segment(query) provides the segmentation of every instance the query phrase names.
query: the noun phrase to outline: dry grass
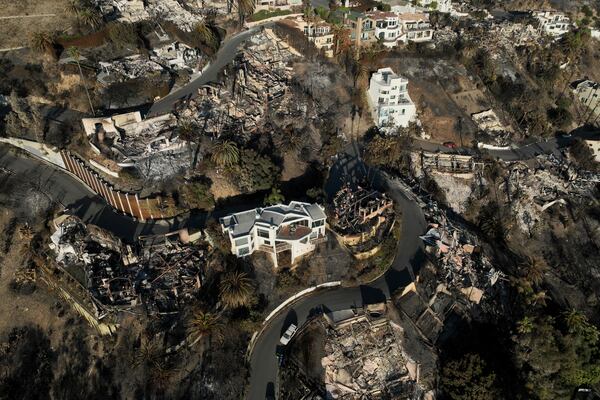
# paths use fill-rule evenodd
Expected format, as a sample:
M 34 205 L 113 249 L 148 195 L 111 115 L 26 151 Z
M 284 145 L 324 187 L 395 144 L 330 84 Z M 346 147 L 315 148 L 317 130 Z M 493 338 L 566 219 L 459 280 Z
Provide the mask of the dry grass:
M 241 194 L 238 188 L 233 185 L 230 181 L 228 177 L 224 176 L 223 173 L 219 174 L 213 169 L 210 169 L 206 174 L 212 182 L 211 191 L 215 199 L 218 200 L 222 198 L 226 198 L 234 196 Z
M 56 16 L 9 19 L 0 20 L 0 48 L 27 46 L 28 38 L 31 33 L 35 31 L 63 31 L 71 25 L 72 19 L 70 16 L 66 15 L 64 11 L 67 0 L 0 0 L 0 17 L 45 14 L 56 14 Z

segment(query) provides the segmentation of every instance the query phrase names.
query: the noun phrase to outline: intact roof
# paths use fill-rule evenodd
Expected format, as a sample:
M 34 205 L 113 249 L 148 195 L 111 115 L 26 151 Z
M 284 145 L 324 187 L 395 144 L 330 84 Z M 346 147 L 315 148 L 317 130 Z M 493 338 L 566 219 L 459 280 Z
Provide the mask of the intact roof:
M 414 21 L 412 20 L 419 21 L 428 21 L 429 19 L 427 15 L 422 13 L 403 13 L 398 15 L 398 19 L 405 21 Z
M 255 223 L 261 223 L 274 226 L 278 226 L 285 222 L 306 217 L 316 220 L 325 219 L 326 215 L 318 204 L 314 204 L 291 201 L 289 205 L 279 204 L 263 208 L 258 208 L 229 215 L 220 219 L 222 227 L 228 229 L 234 237 L 248 235 L 253 228 Z
M 313 220 L 318 220 L 327 218 L 324 212 L 318 204 L 314 203 L 305 207 L 307 212 Z
M 375 11 L 368 14 L 372 19 L 377 20 L 385 19 L 390 18 L 397 18 L 398 14 L 391 12 Z

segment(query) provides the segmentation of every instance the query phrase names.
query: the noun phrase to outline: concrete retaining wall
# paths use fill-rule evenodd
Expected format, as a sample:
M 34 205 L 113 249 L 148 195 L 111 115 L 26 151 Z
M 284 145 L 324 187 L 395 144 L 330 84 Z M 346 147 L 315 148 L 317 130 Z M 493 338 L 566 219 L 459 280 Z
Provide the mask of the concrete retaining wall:
M 22 149 L 37 157 L 45 160 L 62 168 L 66 168 L 59 151 L 55 148 L 53 148 L 45 144 L 34 141 L 16 138 L 0 138 L 0 142 L 6 143 Z

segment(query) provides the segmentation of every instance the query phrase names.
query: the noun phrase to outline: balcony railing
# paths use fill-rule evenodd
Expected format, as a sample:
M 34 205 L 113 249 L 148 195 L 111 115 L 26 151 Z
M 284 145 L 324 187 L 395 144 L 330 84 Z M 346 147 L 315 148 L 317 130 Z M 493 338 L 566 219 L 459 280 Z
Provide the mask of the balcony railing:
M 279 253 L 286 250 L 290 250 L 291 248 L 291 244 L 287 243 L 280 243 L 275 245 L 274 249 L 273 246 L 263 245 L 259 245 L 258 250 L 274 254 Z

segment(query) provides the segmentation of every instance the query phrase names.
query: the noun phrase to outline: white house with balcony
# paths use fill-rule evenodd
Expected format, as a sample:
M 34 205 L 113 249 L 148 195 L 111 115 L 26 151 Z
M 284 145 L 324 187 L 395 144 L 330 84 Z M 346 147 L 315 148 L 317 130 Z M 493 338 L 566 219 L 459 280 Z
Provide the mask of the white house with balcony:
M 561 36 L 571 30 L 572 26 L 570 19 L 562 12 L 554 11 L 535 11 L 531 14 L 539 23 L 539 29 L 540 31 L 555 37 Z
M 398 14 L 391 12 L 385 12 L 378 11 L 370 13 L 368 15 L 375 23 L 375 36 L 385 47 L 395 47 L 398 43 L 398 41 L 402 33 L 402 28 L 399 23 Z
M 434 30 L 430 24 L 428 15 L 423 13 L 403 13 L 398 15 L 399 23 L 401 27 L 402 33 L 399 39 L 405 43 L 414 42 L 420 43 L 421 42 L 427 42 L 432 40 Z
M 318 204 L 293 201 L 287 205 L 281 204 L 240 212 L 221 218 L 220 222 L 223 232 L 228 234 L 231 242 L 231 252 L 238 257 L 243 257 L 260 250 L 270 255 L 277 269 L 280 263 L 293 265 L 298 259 L 314 250 L 317 244 L 326 241 L 325 230 L 326 216 L 322 207 Z
M 407 127 L 411 121 L 416 120 L 416 108 L 409 95 L 408 90 L 408 80 L 398 75 L 390 68 L 382 68 L 372 75 L 370 80 L 370 84 L 367 97 L 373 118 L 375 123 L 380 129 L 385 130 L 394 127 Z

